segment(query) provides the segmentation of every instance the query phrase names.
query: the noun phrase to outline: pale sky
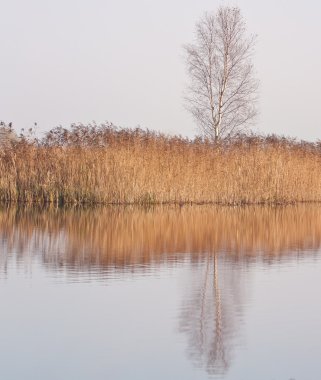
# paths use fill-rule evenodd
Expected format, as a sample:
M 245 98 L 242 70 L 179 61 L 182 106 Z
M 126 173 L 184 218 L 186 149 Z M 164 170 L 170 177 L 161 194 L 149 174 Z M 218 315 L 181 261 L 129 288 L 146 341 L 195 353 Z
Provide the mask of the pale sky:
M 239 0 L 234 2 L 201 0 L 171 0 L 155 1 L 149 0 L 121 1 L 99 0 L 0 0 L 0 120 L 13 122 L 16 129 L 27 128 L 38 122 L 38 133 L 59 125 L 67 126 L 74 122 L 109 121 L 124 127 L 142 127 L 169 133 L 176 133 L 192 137 L 197 132 L 196 125 L 183 106 L 183 92 L 187 79 L 182 44 L 192 42 L 195 24 L 205 11 L 215 11 L 220 4 L 239 6 L 247 23 L 248 31 L 259 35 L 254 62 L 260 82 L 260 116 L 255 129 L 264 133 L 276 133 L 311 140 L 321 138 L 321 120 L 319 103 L 321 99 L 321 2 L 314 0 L 299 1 L 271 0 L 267 1 Z

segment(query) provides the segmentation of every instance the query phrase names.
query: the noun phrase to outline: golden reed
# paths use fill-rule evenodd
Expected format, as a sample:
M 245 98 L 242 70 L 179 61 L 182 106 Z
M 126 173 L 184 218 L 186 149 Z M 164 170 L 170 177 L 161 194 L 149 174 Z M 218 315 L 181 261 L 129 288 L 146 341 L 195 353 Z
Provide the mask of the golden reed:
M 321 149 L 319 144 L 297 142 L 273 137 L 262 138 L 257 136 L 239 137 L 232 140 L 223 140 L 216 144 L 200 139 L 190 140 L 179 137 L 170 137 L 138 129 L 134 130 L 117 129 L 111 125 L 98 126 L 94 125 L 84 126 L 73 126 L 71 130 L 60 128 L 53 129 L 42 141 L 23 138 L 17 142 L 0 147 L 0 200 L 10 202 L 35 202 L 63 204 L 71 203 L 75 204 L 90 203 L 119 204 L 183 203 L 187 202 L 198 203 L 239 204 L 284 203 L 321 201 Z

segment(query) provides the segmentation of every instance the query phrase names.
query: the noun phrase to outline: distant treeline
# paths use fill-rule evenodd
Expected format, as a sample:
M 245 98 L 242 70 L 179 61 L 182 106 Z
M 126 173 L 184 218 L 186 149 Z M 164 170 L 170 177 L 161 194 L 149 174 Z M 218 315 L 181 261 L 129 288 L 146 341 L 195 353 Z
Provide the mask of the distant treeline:
M 229 139 L 223 139 L 215 143 L 198 137 L 192 140 L 178 136 L 169 136 L 139 129 L 120 129 L 110 124 L 102 125 L 73 125 L 69 130 L 59 127 L 52 130 L 42 139 L 30 138 L 23 136 L 0 146 L 0 200 L 10 202 L 52 202 L 57 204 L 76 203 L 110 203 L 114 204 L 135 203 L 180 203 L 257 204 L 262 203 L 279 204 L 306 201 L 321 201 L 321 144 L 304 142 L 273 136 L 242 135 Z

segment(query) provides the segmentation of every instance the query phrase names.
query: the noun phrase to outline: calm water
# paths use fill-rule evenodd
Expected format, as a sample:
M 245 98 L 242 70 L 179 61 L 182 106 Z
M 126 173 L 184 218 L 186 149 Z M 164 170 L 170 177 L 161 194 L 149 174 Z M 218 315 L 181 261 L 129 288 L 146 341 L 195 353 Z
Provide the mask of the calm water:
M 113 380 L 194 379 L 316 380 L 321 377 L 321 275 L 321 206 L 309 206 L 226 208 L 198 206 L 188 207 L 124 208 L 70 209 L 0 208 L 0 298 L 1 302 L 0 379 L 60 379 L 109 379 Z

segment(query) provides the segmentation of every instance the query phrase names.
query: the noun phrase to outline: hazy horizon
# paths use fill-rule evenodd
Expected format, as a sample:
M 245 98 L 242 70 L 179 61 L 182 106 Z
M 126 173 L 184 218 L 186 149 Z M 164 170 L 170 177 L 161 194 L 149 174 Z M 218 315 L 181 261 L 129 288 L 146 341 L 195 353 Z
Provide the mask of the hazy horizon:
M 164 1 L 160 3 L 144 0 L 115 2 L 98 0 L 88 1 L 58 1 L 47 3 L 36 0 L 25 2 L 17 0 L 6 1 L 0 0 L 0 9 L 2 16 L 0 39 L 1 54 L 0 67 L 0 120 L 13 123 L 15 129 L 30 128 L 37 122 L 38 133 L 46 131 L 58 125 L 68 126 L 72 123 L 82 123 L 110 121 L 122 127 L 134 127 L 139 126 L 162 132 L 192 136 L 197 132 L 196 125 L 183 106 L 183 93 L 187 79 L 182 45 L 193 40 L 195 24 L 205 11 L 215 11 L 219 5 L 238 5 L 247 23 L 248 32 L 258 35 L 254 64 L 260 81 L 260 116 L 254 130 L 263 133 L 275 133 L 310 140 L 319 139 L 318 129 L 320 125 L 317 103 L 321 93 L 321 49 L 317 40 L 321 27 L 317 19 L 321 9 L 321 5 L 313 1 L 304 4 L 294 0 L 290 6 L 284 1 L 273 0 L 263 5 L 252 0 L 227 1 Z

